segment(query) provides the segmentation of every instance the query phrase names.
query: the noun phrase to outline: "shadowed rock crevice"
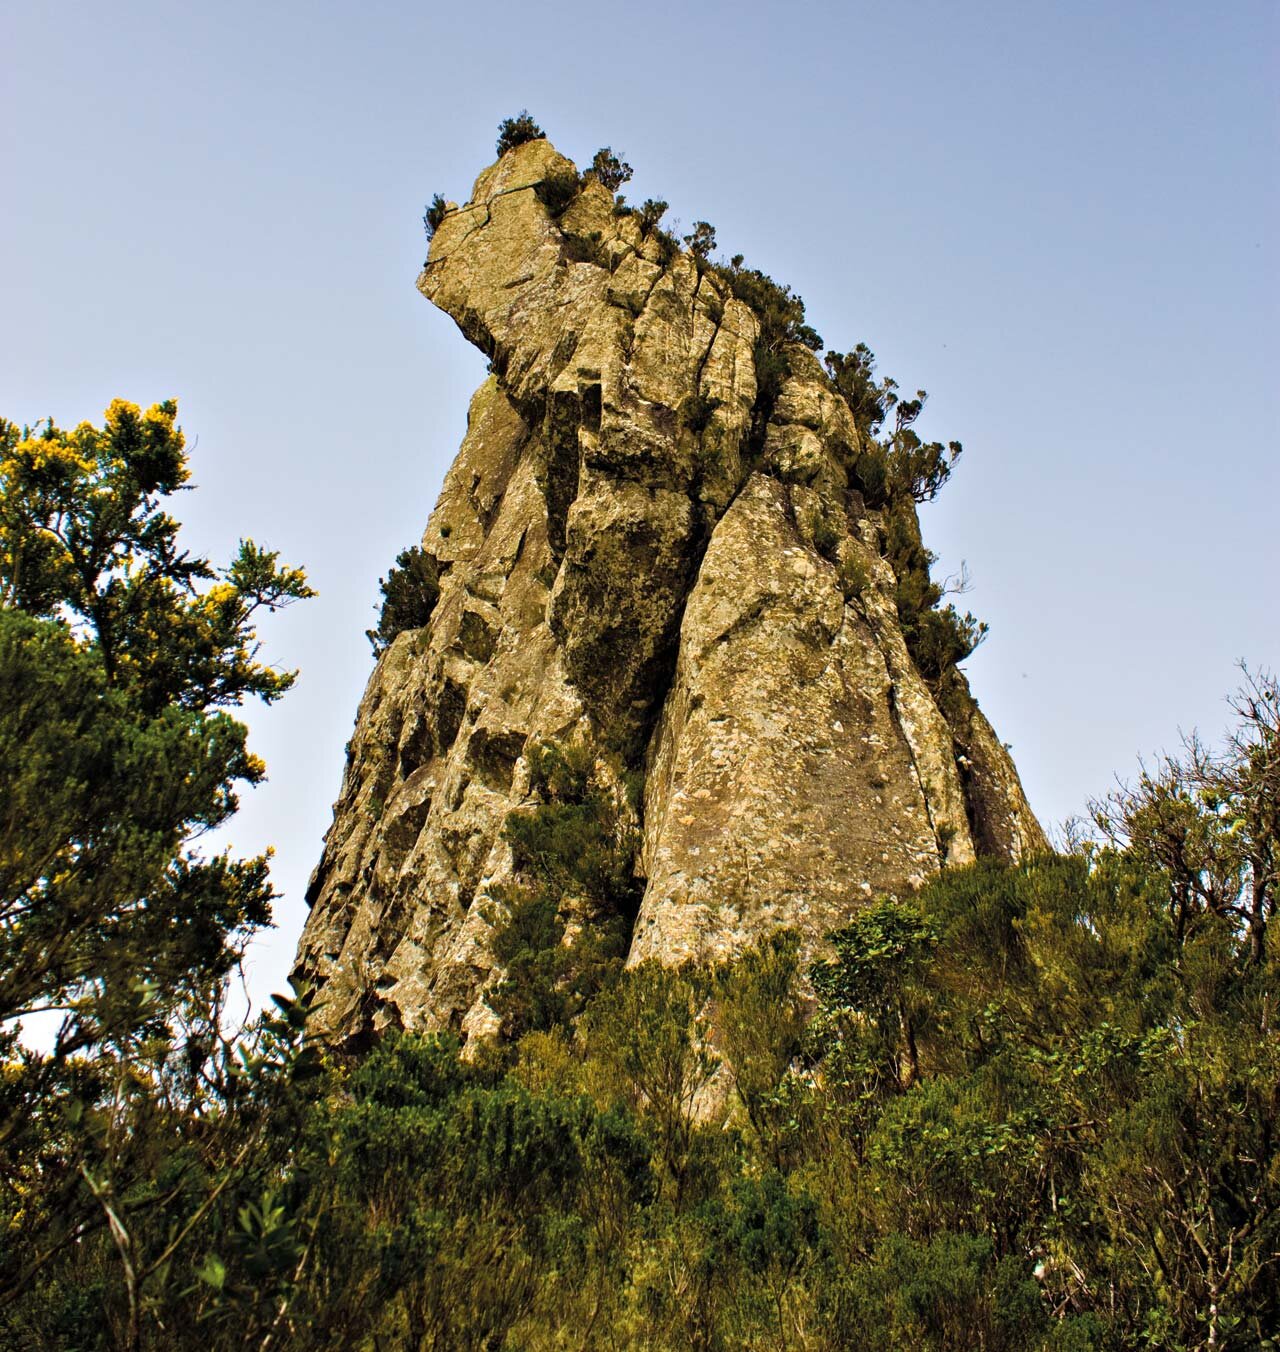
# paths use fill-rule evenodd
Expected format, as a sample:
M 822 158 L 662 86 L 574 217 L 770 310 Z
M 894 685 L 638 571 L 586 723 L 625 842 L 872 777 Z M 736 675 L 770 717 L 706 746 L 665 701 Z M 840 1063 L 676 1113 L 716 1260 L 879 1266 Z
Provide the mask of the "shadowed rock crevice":
M 389 1026 L 455 1030 L 466 1039 L 493 1036 L 499 1023 L 485 996 L 503 977 L 492 946 L 528 866 L 514 857 L 506 823 L 541 800 L 529 766 L 536 746 L 585 746 L 601 782 L 644 781 L 629 817 L 636 843 L 628 961 L 728 958 L 779 925 L 796 929 L 807 957 L 870 896 L 915 888 L 934 870 L 987 853 L 1012 858 L 1045 844 L 1009 758 L 954 670 L 945 689 L 920 675 L 901 632 L 892 566 L 880 553 L 885 524 L 849 473 L 862 441 L 849 408 L 807 346 L 766 331 L 737 279 L 642 229 L 595 180 L 566 195 L 572 166 L 543 139 L 514 148 L 479 176 L 468 203 L 444 214 L 418 285 L 491 360 L 491 373 L 472 399 L 466 435 L 422 538 L 438 565 L 440 594 L 427 627 L 399 634 L 381 655 L 361 703 L 336 811 L 312 885 L 297 967 L 324 986 L 320 1021 L 336 1036 L 361 1039 Z M 572 925 L 594 921 L 565 898 Z

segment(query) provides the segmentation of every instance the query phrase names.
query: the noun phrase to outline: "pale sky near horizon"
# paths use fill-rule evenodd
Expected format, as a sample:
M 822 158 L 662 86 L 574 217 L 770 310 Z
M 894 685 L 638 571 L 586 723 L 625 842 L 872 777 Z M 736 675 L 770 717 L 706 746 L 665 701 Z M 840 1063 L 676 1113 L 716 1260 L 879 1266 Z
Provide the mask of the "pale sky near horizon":
M 1213 739 L 1225 729 L 1236 661 L 1280 668 L 1279 384 L 1280 3 L 1039 3 L 509 4 L 42 4 L 3 0 L 0 162 L 7 193 L 0 219 L 0 413 L 18 421 L 99 419 L 110 398 L 178 399 L 198 488 L 173 504 L 189 545 L 224 560 L 247 534 L 306 567 L 321 597 L 262 625 L 267 655 L 302 675 L 280 706 L 246 711 L 270 774 L 224 835 L 243 853 L 276 845 L 277 929 L 254 945 L 249 984 L 255 1003 L 283 985 L 305 912 L 303 893 L 339 785 L 344 745 L 372 662 L 366 638 L 381 573 L 424 528 L 486 362 L 413 288 L 425 249 L 420 214 L 435 191 L 460 202 L 492 155 L 496 123 L 525 106 L 579 165 L 608 143 L 636 167 L 630 198 L 665 197 L 679 221 L 711 220 L 725 256 L 737 253 L 806 297 L 810 320 L 833 348 L 867 342 L 904 389 L 931 391 L 921 430 L 967 447 L 954 478 L 922 521 L 945 574 L 967 562 L 975 584 L 964 602 L 992 626 L 967 668 L 976 695 L 1013 751 L 1034 808 L 1052 826 L 1194 726 Z

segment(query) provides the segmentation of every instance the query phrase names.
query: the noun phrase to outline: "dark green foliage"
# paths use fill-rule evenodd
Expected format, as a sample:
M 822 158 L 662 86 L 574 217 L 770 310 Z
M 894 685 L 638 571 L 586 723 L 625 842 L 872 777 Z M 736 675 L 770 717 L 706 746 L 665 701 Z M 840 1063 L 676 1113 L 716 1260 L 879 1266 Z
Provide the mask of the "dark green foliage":
M 300 1145 L 300 1191 L 296 1203 L 316 1240 L 316 1268 L 323 1276 L 296 1296 L 292 1346 L 358 1346 L 466 1348 L 497 1347 L 538 1302 L 563 1297 L 599 1241 L 589 1216 L 596 1183 L 608 1179 L 609 1204 L 628 1210 L 652 1194 L 647 1148 L 632 1124 L 579 1098 L 531 1093 L 521 1085 L 460 1064 L 455 1042 L 391 1036 L 369 1054 Z
M 245 540 L 231 565 L 221 570 L 177 547 L 178 524 L 159 507 L 188 477 L 172 402 L 147 410 L 115 400 L 100 431 L 86 424 L 67 434 L 50 424 L 32 434 L 0 420 L 0 658 L 5 696 L 0 706 L 0 749 L 6 768 L 7 810 L 0 826 L 0 1022 L 46 1008 L 67 1011 L 66 1048 L 84 1048 L 133 1008 L 132 988 L 151 979 L 168 992 L 185 976 L 195 985 L 223 979 L 251 929 L 267 921 L 269 893 L 263 861 L 200 860 L 183 847 L 188 838 L 223 823 L 236 808 L 235 784 L 258 782 L 265 769 L 246 749 L 246 729 L 223 711 L 252 695 L 274 701 L 294 679 L 255 662 L 254 614 L 311 594 L 300 571 L 277 567 L 276 556 Z
M 129 1036 L 115 1034 L 88 1059 L 59 1063 L 27 1053 L 6 1068 L 4 1130 L 0 1140 L 6 1242 L 0 1246 L 0 1343 L 17 1347 L 167 1348 L 179 1345 L 175 1328 L 187 1329 L 202 1348 L 242 1346 L 246 1336 L 264 1337 L 287 1298 L 305 1239 L 297 1218 L 281 1206 L 275 1192 L 320 1079 L 319 1057 L 303 1038 L 309 1000 L 304 994 L 276 997 L 278 1009 L 237 1042 L 220 1033 L 216 1015 L 168 1029 L 162 1016 L 172 993 L 156 987 L 140 1008 L 152 1020 Z M 19 1095 L 29 1104 L 20 1121 L 9 1115 Z
M 1184 758 L 1163 757 L 1152 769 L 1145 768 L 1138 783 L 1090 806 L 1095 823 L 1113 845 L 1126 848 L 1146 866 L 1166 872 L 1170 880 L 1171 916 L 1179 943 L 1206 927 L 1224 922 L 1247 932 L 1250 960 L 1257 965 L 1265 961 L 1267 928 L 1280 887 L 1280 690 L 1274 678 L 1256 675 L 1244 669 L 1245 683 L 1230 702 L 1238 723 L 1224 753 L 1215 753 L 1194 736 L 1186 740 Z
M 437 193 L 425 210 L 423 220 L 426 236 L 429 242 L 447 214 L 447 204 L 442 195 Z
M 684 242 L 696 259 L 702 262 L 706 261 L 715 247 L 716 241 L 716 233 L 715 228 L 705 221 L 695 221 L 692 232 L 684 237 Z
M 397 554 L 395 565 L 379 584 L 383 598 L 377 626 L 365 632 L 376 655 L 381 654 L 401 632 L 422 628 L 428 623 L 439 597 L 439 565 L 434 557 L 417 545 Z
M 884 512 L 885 552 L 895 572 L 897 609 L 909 650 L 921 674 L 937 688 L 984 638 L 988 627 L 969 613 L 961 613 L 952 605 L 941 606 L 945 590 L 930 578 L 935 556 L 923 546 L 914 506 L 932 500 L 948 480 L 962 449 L 960 442 L 923 442 L 913 427 L 928 397 L 922 389 L 913 400 L 901 400 L 896 382 L 888 378 L 876 383 L 874 354 L 862 343 L 849 353 L 828 352 L 824 358 L 829 375 L 852 412 L 861 440 L 849 470 L 868 505 Z M 893 428 L 885 432 L 885 423 L 892 413 Z
M 1245 1348 L 1276 1317 L 1274 1237 L 1280 1233 L 1280 1189 L 1274 1143 L 1280 1070 L 1244 932 L 1220 929 L 1178 942 L 1165 879 L 1139 868 L 1133 855 L 1041 860 L 1015 869 L 989 864 L 942 877 L 911 904 L 880 902 L 836 938 L 837 959 L 815 974 L 825 1013 L 819 1027 L 834 1118 L 866 1174 L 850 1197 L 886 1235 L 896 1291 L 924 1280 L 920 1301 L 897 1317 L 917 1320 L 916 1346 L 964 1346 L 957 1323 L 950 1342 L 931 1324 L 935 1284 L 974 1266 L 957 1251 L 937 1265 L 917 1243 L 975 1246 L 980 1237 L 998 1262 L 989 1279 L 940 1299 L 949 1309 L 958 1301 L 974 1325 L 1035 1331 L 1047 1307 L 1076 1322 L 1060 1333 L 1065 1346 L 1093 1346 L 1097 1330 L 1148 1334 L 1165 1346 L 1197 1346 L 1217 1305 L 1217 1338 Z M 1026 1253 L 1040 1254 L 1040 1311 L 1027 1292 L 1031 1274 L 1015 1264 Z M 902 1259 L 927 1262 L 940 1275 L 905 1279 Z
M 512 812 L 504 831 L 513 848 L 518 868 L 532 874 L 543 884 L 564 894 L 584 896 L 624 916 L 633 915 L 638 899 L 632 861 L 638 842 L 613 793 L 602 781 L 590 753 L 581 742 L 562 746 L 551 742 L 537 744 L 528 750 L 532 787 L 545 801 L 533 810 Z
M 726 281 L 735 297 L 750 307 L 762 324 L 762 341 L 775 349 L 788 342 L 797 342 L 815 351 L 822 346 L 822 339 L 805 323 L 805 306 L 802 298 L 792 293 L 789 286 L 778 283 L 758 269 L 744 269 L 740 264 L 718 269 L 716 274 Z
M 573 167 L 566 162 L 553 165 L 543 180 L 537 185 L 535 190 L 537 195 L 553 218 L 561 215 L 581 191 L 582 181 Z
M 262 1166 L 237 1175 L 171 1282 L 149 1277 L 150 1346 L 211 1352 L 264 1342 L 297 1352 L 334 1347 L 551 1347 L 566 1329 L 586 1348 L 993 1349 L 1034 1352 L 1206 1347 L 1261 1352 L 1276 1324 L 1280 1233 L 1280 1052 L 1273 1032 L 1276 952 L 1267 922 L 1254 960 L 1253 898 L 1268 886 L 1278 736 L 1274 684 L 1255 681 L 1234 752 L 1169 767 L 1111 802 L 1108 826 L 1125 844 L 1010 866 L 989 861 L 942 875 L 909 899 L 877 898 L 833 937 L 830 959 L 810 970 L 820 1009 L 807 1029 L 797 939 L 782 933 L 718 971 L 648 965 L 608 973 L 577 1014 L 522 1037 L 508 1073 L 493 1055 L 464 1063 L 456 1040 L 389 1034 L 356 1065 L 333 1068 L 309 1106 L 286 1050 L 242 1089 L 238 1125 Z M 122 1301 L 110 1241 L 100 1232 L 51 1263 L 39 1291 L 0 1312 L 0 1330 L 17 1347 L 120 1347 Z M 518 829 L 520 860 L 549 907 L 522 920 L 531 952 L 548 941 L 556 892 L 605 891 L 617 875 L 588 816 L 558 812 Z M 545 806 L 607 808 L 600 766 L 573 744 L 531 749 L 532 779 Z M 1182 916 L 1179 870 L 1159 864 L 1179 839 L 1203 884 Z M 700 1123 L 695 1106 L 723 1074 L 733 1085 L 727 1120 Z M 278 1025 L 285 1049 L 304 1007 L 286 1000 Z M 182 1198 L 208 1196 L 209 1181 L 195 1169 Z M 167 1233 L 135 1222 L 141 1252 Z M 142 1203 L 155 1218 L 171 1173 Z
M 279 568 L 275 555 L 247 541 L 222 570 L 178 547 L 178 524 L 160 505 L 188 478 L 183 438 L 172 401 L 146 410 L 117 399 L 101 427 L 22 429 L 0 420 L 0 753 L 5 769 L 5 807 L 0 826 L 0 1204 L 0 1326 L 6 1346 L 138 1346 L 156 1308 L 164 1306 L 171 1266 L 191 1263 L 195 1241 L 233 1204 L 248 1207 L 280 1155 L 265 1138 L 267 1121 L 287 1130 L 296 1084 L 315 1067 L 302 1045 L 303 997 L 292 997 L 237 1045 L 221 1028 L 226 983 L 252 933 L 270 920 L 267 858 L 202 857 L 193 842 L 235 812 L 237 784 L 259 782 L 266 768 L 246 750 L 246 728 L 225 712 L 250 696 L 279 699 L 294 678 L 255 662 L 254 615 L 311 594 L 300 570 Z M 14 1021 L 44 1010 L 61 1020 L 43 1051 L 20 1045 Z M 111 1232 L 111 1246 L 79 1241 Z
M 715 989 L 718 1034 L 737 1097 L 762 1154 L 779 1169 L 792 1159 L 797 1127 L 797 1111 L 807 1095 L 793 1070 L 802 1056 L 807 1015 L 797 987 L 801 969 L 798 935 L 782 931 L 717 973 Z
M 708 427 L 715 412 L 721 406 L 723 401 L 716 397 L 698 393 L 688 397 L 681 406 L 681 416 L 686 426 L 695 433 L 701 433 Z
M 918 504 L 933 500 L 947 481 L 963 449 L 959 441 L 923 443 L 913 428 L 927 400 L 926 391 L 918 390 L 915 400 L 900 399 L 896 382 L 887 377 L 878 384 L 874 383 L 875 355 L 862 343 L 852 353 L 827 352 L 824 360 L 835 387 L 848 404 L 863 442 L 852 469 L 870 506 L 889 507 L 910 500 Z M 883 433 L 884 424 L 891 412 L 894 420 L 891 432 Z
M 615 154 L 610 147 L 603 147 L 595 153 L 590 171 L 602 185 L 615 195 L 621 187 L 632 178 L 633 170 L 620 156 Z
M 895 598 L 897 611 L 909 651 L 922 675 L 935 684 L 972 652 L 987 634 L 987 626 L 968 613 L 962 614 L 952 605 L 941 606 L 945 591 L 932 579 L 931 570 L 936 557 L 924 547 L 913 505 L 899 498 L 886 506 L 884 521 L 885 553 L 893 567 L 896 580 Z
M 1041 1348 L 1049 1320 L 1035 1282 L 1030 1278 L 1029 1265 L 1010 1258 L 996 1261 L 989 1238 L 942 1232 L 924 1243 L 897 1233 L 880 1242 L 869 1262 L 837 1275 L 826 1297 L 844 1334 L 840 1347 L 874 1352 L 886 1346 L 919 1349 L 923 1352 L 967 1352 L 969 1348 L 1010 1349 Z
M 772 1170 L 759 1179 L 748 1177 L 735 1182 L 728 1203 L 718 1198 L 701 1209 L 722 1262 L 739 1264 L 748 1272 L 760 1276 L 777 1270 L 789 1274 L 797 1272 L 810 1256 L 818 1240 L 818 1209 L 814 1199 L 803 1192 L 792 1192 L 781 1174 Z
M 853 352 L 846 354 L 830 351 L 825 354 L 824 362 L 835 386 L 850 408 L 859 431 L 865 437 L 873 436 L 882 425 L 890 406 L 888 401 L 897 385 L 887 379 L 882 386 L 874 383 L 875 357 L 865 344 L 859 343 Z
M 511 813 L 503 829 L 524 882 L 505 891 L 507 917 L 494 938 L 494 952 L 508 974 L 489 999 L 508 1037 L 570 1023 L 622 963 L 640 898 L 633 862 L 639 842 L 629 817 L 619 803 L 617 791 L 604 783 L 586 745 L 542 743 L 527 750 L 533 790 L 543 799 L 537 806 Z
M 695 1102 L 718 1063 L 705 1044 L 707 1030 L 701 1008 L 708 992 L 707 975 L 688 966 L 675 970 L 653 962 L 621 973 L 592 1003 L 586 1017 L 587 1036 L 616 1087 L 622 1089 L 632 1107 L 643 1112 L 653 1124 L 663 1181 L 671 1180 L 678 1195 L 684 1190 L 692 1163 Z
M 638 218 L 641 230 L 642 236 L 647 237 L 655 230 L 668 208 L 668 202 L 656 199 L 647 199 L 638 210 Z
M 526 110 L 522 110 L 516 116 L 504 119 L 499 125 L 496 152 L 499 157 L 518 146 L 534 140 L 545 139 L 545 134 Z

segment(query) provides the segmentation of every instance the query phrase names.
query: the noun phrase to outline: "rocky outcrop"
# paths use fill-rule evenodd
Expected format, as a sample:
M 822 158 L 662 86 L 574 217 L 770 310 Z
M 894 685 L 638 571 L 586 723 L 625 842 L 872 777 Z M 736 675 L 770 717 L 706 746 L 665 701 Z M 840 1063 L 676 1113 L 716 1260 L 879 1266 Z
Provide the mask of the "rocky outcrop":
M 440 598 L 426 628 L 401 633 L 380 658 L 360 707 L 333 824 L 312 883 L 297 968 L 323 985 L 322 1023 L 348 1040 L 388 1024 L 485 1036 L 497 1026 L 484 994 L 498 975 L 491 945 L 517 867 L 503 824 L 532 798 L 529 752 L 536 743 L 586 743 L 604 779 L 644 781 L 631 798 L 641 899 L 628 961 L 727 958 L 778 925 L 796 928 L 810 952 L 868 896 L 918 887 L 932 871 L 986 854 L 1015 857 L 1045 845 L 1008 756 L 956 673 L 943 700 L 919 672 L 901 632 L 879 513 L 868 510 L 847 468 L 860 437 L 849 410 L 809 351 L 796 343 L 785 352 L 789 374 L 766 408 L 758 397 L 759 318 L 714 271 L 617 211 L 611 194 L 589 178 L 560 213 L 553 210 L 575 170 L 543 139 L 513 149 L 478 178 L 468 204 L 447 210 L 418 285 L 490 358 L 491 374 L 472 399 L 466 436 L 422 539 L 440 569 Z

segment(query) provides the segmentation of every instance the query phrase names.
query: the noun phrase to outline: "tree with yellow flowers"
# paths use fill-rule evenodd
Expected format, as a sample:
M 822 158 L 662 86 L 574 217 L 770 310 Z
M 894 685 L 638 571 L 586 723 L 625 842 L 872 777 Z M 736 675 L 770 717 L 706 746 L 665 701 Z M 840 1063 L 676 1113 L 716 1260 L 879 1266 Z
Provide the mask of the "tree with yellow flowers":
M 0 419 L 0 758 L 5 784 L 0 822 L 0 1178 L 10 1235 L 0 1251 L 0 1302 L 30 1294 L 44 1266 L 92 1233 L 109 1234 L 117 1264 L 105 1308 L 116 1323 L 118 1346 L 139 1346 L 151 1297 L 167 1266 L 250 1134 L 235 1139 L 181 1161 L 172 1148 L 199 1119 L 226 1121 L 238 1074 L 221 1026 L 224 987 L 251 933 L 270 921 L 268 859 L 201 855 L 194 842 L 236 811 L 238 786 L 260 782 L 266 767 L 246 749 L 247 728 L 228 713 L 251 695 L 274 702 L 295 678 L 258 660 L 257 616 L 311 595 L 303 574 L 247 539 L 225 568 L 181 549 L 178 523 L 162 506 L 190 477 L 173 401 L 146 409 L 116 399 L 101 426 L 22 428 Z M 58 1030 L 41 1051 L 23 1046 L 17 1028 L 37 1014 L 53 1018 Z M 279 1046 L 254 1051 L 263 1066 L 301 1031 L 296 1008 L 272 1034 Z

